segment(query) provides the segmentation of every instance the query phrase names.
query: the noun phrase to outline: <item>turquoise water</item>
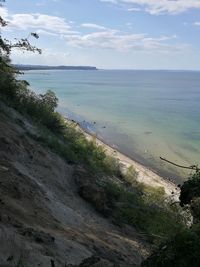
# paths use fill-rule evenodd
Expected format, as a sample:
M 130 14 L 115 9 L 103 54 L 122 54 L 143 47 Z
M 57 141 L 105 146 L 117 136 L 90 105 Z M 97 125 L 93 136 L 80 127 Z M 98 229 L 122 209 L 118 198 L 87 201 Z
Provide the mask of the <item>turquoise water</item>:
M 59 111 L 66 115 L 79 121 L 82 126 L 95 133 L 107 143 L 117 148 L 124 153 L 164 175 L 173 179 L 180 175 L 188 175 L 180 170 L 166 164 L 159 159 L 160 155 L 178 163 L 188 165 L 200 163 L 200 72 L 174 71 L 136 71 L 100 70 L 98 71 L 30 71 L 26 72 L 23 78 L 29 81 L 31 88 L 38 93 L 42 93 L 49 89 L 53 90 L 59 98 Z

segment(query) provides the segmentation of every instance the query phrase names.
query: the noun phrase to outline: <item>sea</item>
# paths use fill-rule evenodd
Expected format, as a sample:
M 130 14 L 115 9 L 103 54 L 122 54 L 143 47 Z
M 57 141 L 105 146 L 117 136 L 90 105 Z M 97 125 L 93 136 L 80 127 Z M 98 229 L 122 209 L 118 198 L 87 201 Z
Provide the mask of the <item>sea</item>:
M 178 183 L 187 178 L 192 172 L 174 166 L 165 162 L 160 159 L 160 156 L 178 164 L 188 166 L 196 164 L 200 164 L 200 72 L 196 71 L 175 71 L 153 70 L 90 70 L 91 71 L 81 70 L 33 70 L 29 71 L 25 71 L 22 78 L 26 80 L 30 83 L 30 88 L 37 93 L 42 94 L 49 90 L 53 90 L 59 99 L 58 111 L 68 118 L 76 120 L 83 128 L 96 136 L 114 148 L 159 174 Z

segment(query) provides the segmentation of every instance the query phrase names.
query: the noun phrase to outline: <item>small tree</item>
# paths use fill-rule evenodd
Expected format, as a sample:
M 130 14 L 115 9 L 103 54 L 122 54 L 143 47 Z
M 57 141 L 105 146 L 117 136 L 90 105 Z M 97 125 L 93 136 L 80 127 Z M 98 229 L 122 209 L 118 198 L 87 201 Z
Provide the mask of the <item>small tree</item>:
M 8 75 L 8 73 L 14 74 L 15 73 L 19 73 L 11 65 L 10 58 L 10 54 L 12 49 L 15 48 L 22 50 L 34 52 L 39 52 L 37 53 L 41 54 L 42 50 L 30 44 L 29 39 L 31 36 L 37 39 L 39 38 L 39 35 L 36 33 L 30 33 L 27 38 L 23 38 L 21 39 L 15 38 L 15 42 L 14 43 L 2 37 L 2 28 L 6 27 L 8 25 L 8 21 L 7 23 L 0 15 L 0 74 L 4 74 Z M 5 0 L 0 0 L 0 7 L 2 7 Z
M 190 209 L 194 219 L 194 223 L 196 223 L 200 222 L 200 171 L 196 171 L 196 173 L 191 176 L 188 180 L 184 182 L 180 189 L 181 189 L 180 198 L 181 203 L 180 201 L 181 206 L 188 205 L 190 206 Z
M 40 95 L 41 99 L 43 105 L 46 106 L 47 109 L 53 112 L 57 106 L 58 104 L 58 99 L 53 91 L 49 90 L 47 90 L 47 91 L 44 95 Z
M 30 33 L 28 37 L 26 38 L 19 39 L 15 38 L 15 42 L 12 42 L 2 37 L 2 28 L 6 27 L 8 24 L 0 15 L 0 93 L 1 98 L 11 100 L 15 99 L 17 94 L 17 89 L 22 85 L 16 79 L 16 74 L 19 73 L 12 65 L 11 63 L 10 56 L 12 49 L 19 49 L 24 51 L 24 50 L 33 52 L 37 52 L 41 55 L 41 49 L 31 45 L 29 41 L 29 39 L 31 36 L 37 39 L 39 38 L 38 34 L 36 33 Z M 6 2 L 4 1 L 0 1 L 0 6 L 2 6 L 2 2 Z

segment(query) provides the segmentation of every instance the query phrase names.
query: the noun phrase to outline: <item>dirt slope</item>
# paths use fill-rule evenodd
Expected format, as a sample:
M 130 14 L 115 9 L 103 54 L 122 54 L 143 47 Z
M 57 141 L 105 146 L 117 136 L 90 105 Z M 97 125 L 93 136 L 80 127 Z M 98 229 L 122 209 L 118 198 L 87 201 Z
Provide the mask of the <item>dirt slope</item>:
M 138 265 L 146 254 L 146 251 L 140 237 L 133 228 L 120 229 L 116 226 L 99 214 L 85 201 L 77 194 L 77 187 L 74 181 L 74 174 L 77 170 L 77 166 L 68 164 L 58 156 L 31 138 L 29 133 L 34 134 L 38 131 L 20 115 L 13 110 L 4 106 L 0 101 L 0 266 L 15 266 L 21 256 L 23 262 L 29 267 L 36 266 L 64 266 L 68 264 L 79 264 L 86 259 L 96 256 L 97 260 L 121 263 L 123 267 L 131 264 Z

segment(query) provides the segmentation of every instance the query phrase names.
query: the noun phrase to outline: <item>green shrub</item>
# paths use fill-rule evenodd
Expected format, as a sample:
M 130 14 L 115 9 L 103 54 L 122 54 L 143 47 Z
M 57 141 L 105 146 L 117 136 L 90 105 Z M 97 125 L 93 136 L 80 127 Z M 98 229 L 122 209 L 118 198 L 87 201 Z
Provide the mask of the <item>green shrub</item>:
M 122 184 L 117 184 L 113 182 L 110 182 L 105 185 L 105 189 L 109 200 L 110 206 L 112 209 L 112 215 L 114 219 L 114 222 L 120 225 L 123 224 L 128 224 L 133 226 L 140 232 L 144 234 L 147 238 L 150 241 L 156 246 L 165 241 L 170 237 L 174 235 L 179 229 L 183 229 L 185 226 L 184 214 L 178 205 L 170 205 L 170 203 L 165 200 L 165 196 L 163 188 L 143 187 L 139 184 L 132 185 L 127 187 Z
M 0 76 L 0 98 L 8 104 L 38 124 L 41 131 L 39 140 L 58 153 L 68 161 L 83 163 L 85 163 L 91 171 L 97 171 L 112 174 L 119 174 L 119 165 L 116 159 L 113 158 L 106 155 L 103 147 L 97 146 L 95 140 L 88 141 L 82 133 L 78 132 L 72 124 L 66 122 L 63 118 L 55 109 L 58 103 L 58 99 L 53 92 L 49 90 L 44 94 L 39 95 L 30 90 L 27 82 L 22 80 L 18 81 L 14 72 L 5 72 L 4 75 Z
M 25 267 L 25 266 L 21 258 L 20 258 L 15 267 Z
M 190 204 L 191 200 L 195 197 L 200 197 L 200 173 L 199 171 L 195 173 L 186 181 L 185 181 L 181 187 L 181 192 L 180 197 L 181 205 L 188 204 Z
M 200 224 L 191 229 L 187 229 L 181 230 L 169 239 L 166 243 L 161 245 L 159 249 L 147 260 L 142 264 L 142 267 L 189 267 L 187 266 L 194 267 L 200 267 Z
M 124 174 L 124 178 L 128 183 L 132 184 L 136 183 L 136 180 L 138 176 L 138 173 L 132 165 L 129 167 L 128 168 L 125 175 Z

